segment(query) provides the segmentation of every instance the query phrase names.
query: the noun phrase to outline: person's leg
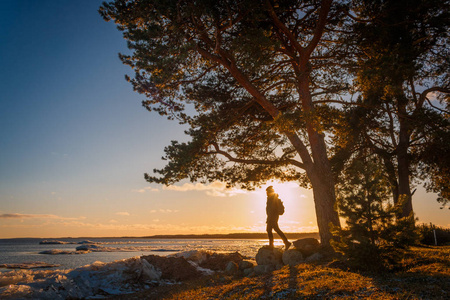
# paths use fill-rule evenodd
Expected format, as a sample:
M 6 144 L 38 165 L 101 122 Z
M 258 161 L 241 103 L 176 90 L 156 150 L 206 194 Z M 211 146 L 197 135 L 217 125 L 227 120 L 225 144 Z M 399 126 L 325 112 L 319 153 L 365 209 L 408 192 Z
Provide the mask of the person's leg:
M 278 225 L 278 223 L 274 224 L 273 228 L 278 235 L 280 236 L 284 243 L 286 248 L 287 251 L 291 245 L 291 244 L 288 240 L 284 233 L 281 230 Z
M 272 230 L 272 226 L 268 221 L 266 229 L 268 235 L 269 241 L 269 246 L 273 247 L 274 246 L 274 242 Z

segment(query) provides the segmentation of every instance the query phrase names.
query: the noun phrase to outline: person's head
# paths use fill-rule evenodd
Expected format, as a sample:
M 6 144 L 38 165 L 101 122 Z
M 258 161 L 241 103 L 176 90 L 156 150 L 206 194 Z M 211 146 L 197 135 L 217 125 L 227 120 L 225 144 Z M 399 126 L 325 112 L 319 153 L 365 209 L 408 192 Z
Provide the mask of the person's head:
M 275 192 L 273 186 L 270 186 L 266 188 L 266 193 L 269 194 L 273 194 Z

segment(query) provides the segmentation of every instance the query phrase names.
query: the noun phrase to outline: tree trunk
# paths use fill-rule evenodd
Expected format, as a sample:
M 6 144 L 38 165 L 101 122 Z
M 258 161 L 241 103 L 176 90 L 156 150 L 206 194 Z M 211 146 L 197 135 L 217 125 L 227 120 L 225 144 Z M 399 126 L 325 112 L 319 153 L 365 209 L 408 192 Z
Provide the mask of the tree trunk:
M 399 217 L 405 217 L 410 216 L 413 211 L 412 204 L 412 198 L 410 186 L 410 182 L 409 161 L 407 150 L 407 145 L 405 145 L 406 140 L 402 142 L 402 135 L 400 131 L 400 140 L 397 151 L 398 169 L 398 195 L 397 204 L 399 200 L 404 201 L 402 205 L 402 210 Z M 407 137 L 403 137 L 403 139 L 410 139 Z
M 333 238 L 330 230 L 330 224 L 340 227 L 340 223 L 338 213 L 337 213 L 335 204 L 336 202 L 334 181 L 331 175 L 331 172 L 327 175 L 317 170 L 312 172 L 313 174 L 308 174 L 310 180 L 312 185 L 314 198 L 317 222 L 319 230 L 319 233 L 322 245 L 326 247 L 330 247 L 330 240 Z
M 330 247 L 330 241 L 332 237 L 330 229 L 330 223 L 340 228 L 340 223 L 338 214 L 336 208 L 335 183 L 330 163 L 328 158 L 324 135 L 314 126 L 313 122 L 307 120 L 306 124 L 313 162 L 310 168 L 306 168 L 307 175 L 310 180 L 312 185 L 319 233 L 322 245 L 326 247 Z M 313 115 L 315 111 L 309 87 L 309 66 L 307 65 L 300 69 L 299 83 L 298 88 L 303 110 L 309 112 Z
M 408 150 L 410 141 L 410 137 L 408 121 L 406 118 L 407 114 L 406 110 L 406 106 L 404 104 L 399 106 L 399 121 L 400 125 L 399 132 L 399 142 L 397 148 L 397 160 L 398 164 L 397 168 L 398 172 L 398 193 L 397 204 L 401 198 L 402 204 L 402 210 L 399 217 L 407 217 L 411 215 L 413 211 L 412 204 L 412 198 L 410 186 L 410 178 Z

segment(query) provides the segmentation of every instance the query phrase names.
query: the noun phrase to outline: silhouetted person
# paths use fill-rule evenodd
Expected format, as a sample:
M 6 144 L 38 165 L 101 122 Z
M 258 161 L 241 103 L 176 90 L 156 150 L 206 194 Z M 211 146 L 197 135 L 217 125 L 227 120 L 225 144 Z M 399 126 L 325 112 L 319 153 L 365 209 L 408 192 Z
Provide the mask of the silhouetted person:
M 288 250 L 291 244 L 281 230 L 278 225 L 279 213 L 279 208 L 278 210 L 280 200 L 279 199 L 278 194 L 275 193 L 273 186 L 270 186 L 266 189 L 267 197 L 266 211 L 267 215 L 267 231 L 269 239 L 269 246 L 272 247 L 274 246 L 274 242 L 272 230 L 274 230 L 280 236 L 283 241 L 285 245 L 285 250 Z

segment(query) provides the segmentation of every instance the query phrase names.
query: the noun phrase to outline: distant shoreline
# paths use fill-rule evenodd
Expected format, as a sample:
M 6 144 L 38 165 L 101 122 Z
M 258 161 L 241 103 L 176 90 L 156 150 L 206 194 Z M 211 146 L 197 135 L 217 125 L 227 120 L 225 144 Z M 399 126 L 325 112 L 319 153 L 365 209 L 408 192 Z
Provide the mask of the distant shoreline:
M 172 235 L 156 235 L 144 237 L 142 238 L 157 239 L 267 239 L 267 233 L 232 233 L 228 234 L 204 234 L 200 235 L 196 234 L 186 234 L 180 235 L 182 234 Z M 294 239 L 310 237 L 318 238 L 320 236 L 316 231 L 312 233 L 286 233 L 287 239 Z M 274 238 L 279 238 L 278 234 L 274 233 Z
M 143 236 L 139 237 L 133 236 L 111 237 L 60 237 L 56 238 L 48 237 L 44 238 L 40 237 L 8 238 L 0 238 L 0 239 L 4 240 L 13 239 L 45 239 L 49 240 L 64 239 L 267 239 L 267 233 L 231 233 L 227 234 L 184 234 L 162 235 Z M 311 238 L 310 237 L 319 239 L 319 232 L 309 232 L 307 233 L 286 233 L 287 238 L 290 239 Z M 275 239 L 280 237 L 274 232 Z

